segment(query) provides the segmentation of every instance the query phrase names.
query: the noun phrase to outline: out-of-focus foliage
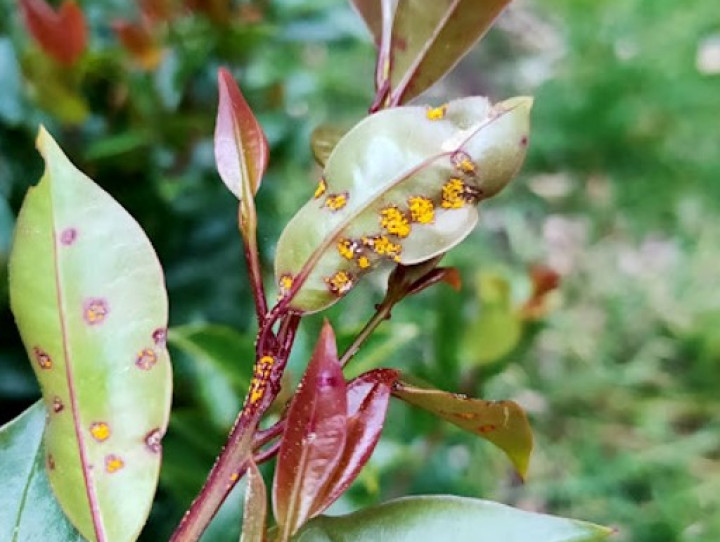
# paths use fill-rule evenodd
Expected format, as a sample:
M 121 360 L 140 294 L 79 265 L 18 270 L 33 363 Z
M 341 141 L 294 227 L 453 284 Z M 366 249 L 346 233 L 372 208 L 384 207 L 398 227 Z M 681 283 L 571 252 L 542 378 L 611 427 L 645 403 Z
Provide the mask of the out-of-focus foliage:
M 486 398 L 510 397 L 528 408 L 537 442 L 525 485 L 519 485 L 502 453 L 480 439 L 393 400 L 382 439 L 354 487 L 329 510 L 338 513 L 407 493 L 451 493 L 498 500 L 531 510 L 555 513 L 619 527 L 618 542 L 716 542 L 720 537 L 720 399 L 720 289 L 716 283 L 720 259 L 720 152 L 720 13 L 714 0 L 516 0 L 476 51 L 420 101 L 437 104 L 462 95 L 535 95 L 529 159 L 518 181 L 484 208 L 478 229 L 442 263 L 459 267 L 464 285 L 459 295 L 442 283 L 402 303 L 348 367 L 348 376 L 386 364 L 446 389 Z M 212 323 L 235 326 L 252 345 L 253 313 L 237 226 L 237 203 L 216 176 L 212 145 L 218 65 L 229 67 L 267 134 L 271 149 L 270 167 L 257 198 L 260 249 L 269 274 L 275 242 L 286 222 L 311 195 L 319 172 L 313 164 L 308 140 L 315 125 L 329 121 L 351 124 L 363 115 L 372 99 L 375 68 L 372 40 L 360 19 L 343 0 L 241 1 L 222 12 L 223 2 L 169 2 L 178 9 L 169 21 L 156 17 L 147 23 L 157 63 L 122 45 L 111 28 L 116 20 L 140 24 L 139 7 L 130 1 L 81 1 L 88 23 L 88 49 L 72 70 L 61 70 L 42 55 L 24 30 L 15 0 L 0 0 L 0 297 L 0 408 L 7 420 L 40 396 L 7 307 L 5 259 L 21 198 L 42 170 L 32 142 L 39 122 L 46 124 L 72 159 L 138 219 L 158 251 L 167 275 L 172 325 Z M 251 362 L 241 350 L 211 364 L 183 350 L 175 352 L 175 406 L 165 443 L 160 491 L 142 540 L 164 540 L 199 488 L 226 434 L 239 380 L 223 367 Z M 361 286 L 325 314 L 333 321 L 340 347 L 349 343 L 380 298 L 380 279 Z M 204 538 L 207 542 L 238 540 L 241 493 L 235 493 Z M 312 316 L 304 321 L 290 367 L 295 379 L 303 372 L 322 321 Z M 535 287 L 529 268 L 540 262 L 560 274 L 560 286 L 527 311 Z

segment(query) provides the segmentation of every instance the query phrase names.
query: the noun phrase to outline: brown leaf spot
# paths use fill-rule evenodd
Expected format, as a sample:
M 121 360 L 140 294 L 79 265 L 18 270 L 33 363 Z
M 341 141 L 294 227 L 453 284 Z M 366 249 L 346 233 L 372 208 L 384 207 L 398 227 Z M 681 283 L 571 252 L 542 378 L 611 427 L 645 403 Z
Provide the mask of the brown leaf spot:
M 162 438 L 162 434 L 159 428 L 157 428 L 152 430 L 145 435 L 144 441 L 146 446 L 148 450 L 154 453 L 158 453 L 162 450 L 162 446 L 161 442 Z
M 83 307 L 83 312 L 84 320 L 90 325 L 98 325 L 103 323 L 109 314 L 109 309 L 107 301 L 101 298 L 91 298 L 86 300 Z
M 52 454 L 47 454 L 46 461 L 47 466 L 48 470 L 54 470 L 56 466 L 54 458 Z
M 64 409 L 64 405 L 61 399 L 57 396 L 54 396 L 52 406 L 53 412 L 58 413 L 60 412 Z
M 521 138 L 520 142 L 520 146 L 523 147 L 527 147 L 528 143 L 528 137 L 529 136 L 525 135 Z
M 465 420 L 471 420 L 475 418 L 477 416 L 473 413 L 469 412 L 456 412 L 458 413 L 453 413 L 453 416 L 458 419 Z
M 149 348 L 145 348 L 138 353 L 136 357 L 135 364 L 139 369 L 144 370 L 150 370 L 156 364 L 157 360 L 157 355 L 153 349 Z
M 77 238 L 77 230 L 71 227 L 63 230 L 60 235 L 60 241 L 62 245 L 68 246 L 73 244 Z
M 497 428 L 497 426 L 493 424 L 485 424 L 477 427 L 477 429 L 480 433 L 485 434 L 495 431 Z
M 109 438 L 111 433 L 110 426 L 105 422 L 95 422 L 90 425 L 90 432 L 92 436 L 96 441 L 101 442 L 105 441 Z
M 157 328 L 152 334 L 152 339 L 155 345 L 163 349 L 166 345 L 167 339 L 167 328 Z
M 110 454 L 105 457 L 105 471 L 111 474 L 116 472 L 122 469 L 125 465 L 124 460 L 119 456 L 114 454 Z
M 42 349 L 37 346 L 33 348 L 33 353 L 34 357 L 40 368 L 44 370 L 48 370 L 52 368 L 53 363 L 52 359 L 49 354 Z

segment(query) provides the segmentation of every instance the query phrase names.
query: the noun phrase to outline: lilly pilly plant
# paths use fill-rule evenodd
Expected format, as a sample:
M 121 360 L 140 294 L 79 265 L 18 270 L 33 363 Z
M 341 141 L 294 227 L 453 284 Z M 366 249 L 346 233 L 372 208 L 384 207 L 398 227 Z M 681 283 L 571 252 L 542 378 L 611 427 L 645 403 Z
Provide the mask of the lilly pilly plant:
M 369 115 L 344 134 L 332 129 L 318 129 L 311 144 L 323 172 L 314 194 L 290 221 L 278 241 L 275 260 L 276 303 L 269 307 L 256 237 L 258 219 L 253 202 L 268 162 L 269 150 L 263 131 L 228 70 L 219 70 L 219 104 L 215 134 L 215 154 L 220 177 L 239 201 L 239 221 L 259 326 L 254 359 L 238 360 L 255 367 L 247 396 L 226 443 L 201 490 L 171 537 L 174 542 L 197 541 L 240 478 L 248 477 L 241 542 L 418 540 L 572 542 L 603 540 L 610 531 L 591 524 L 517 510 L 492 502 L 447 496 L 408 497 L 337 518 L 320 515 L 353 483 L 380 438 L 390 398 L 407 401 L 502 448 L 521 476 L 526 475 L 533 440 L 525 412 L 513 401 L 484 401 L 412 384 L 396 369 L 375 369 L 347 381 L 342 370 L 398 302 L 439 282 L 458 283 L 458 271 L 438 266 L 443 255 L 467 236 L 477 224 L 478 206 L 501 191 L 522 167 L 529 139 L 530 97 L 516 97 L 493 104 L 483 97 L 462 98 L 440 106 L 404 105 L 442 77 L 485 32 L 509 0 L 445 0 L 431 3 L 355 0 L 355 5 L 368 24 L 378 45 L 376 92 Z M 167 349 L 167 300 L 160 266 L 140 226 L 107 194 L 74 167 L 49 134 L 41 128 L 37 143 L 47 165 L 40 183 L 29 191 L 19 216 L 10 263 L 11 304 L 24 343 L 42 389 L 43 400 L 0 430 L 4 490 L 0 500 L 0 539 L 16 541 L 52 540 L 135 541 L 148 517 L 158 477 L 171 396 L 171 369 Z M 273 425 L 260 425 L 284 385 L 283 376 L 301 318 L 338 302 L 368 275 L 390 271 L 384 299 L 348 349 L 339 355 L 331 323 L 325 322 L 301 382 Z M 267 487 L 257 465 L 276 458 L 271 494 L 273 522 L 267 521 Z

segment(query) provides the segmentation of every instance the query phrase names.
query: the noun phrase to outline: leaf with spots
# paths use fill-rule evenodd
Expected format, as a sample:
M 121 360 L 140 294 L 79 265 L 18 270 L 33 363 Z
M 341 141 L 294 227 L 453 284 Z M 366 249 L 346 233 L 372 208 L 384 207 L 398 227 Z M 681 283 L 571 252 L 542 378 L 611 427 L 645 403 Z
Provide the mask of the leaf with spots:
M 436 0 L 432 2 L 421 0 L 405 0 L 399 2 L 393 21 L 390 45 L 389 77 L 390 89 L 389 101 L 393 105 L 403 104 L 417 96 L 440 79 L 456 65 L 459 61 L 488 30 L 502 10 L 509 4 L 510 0 Z
M 334 334 L 329 323 L 325 322 L 310 362 L 288 410 L 286 428 L 278 456 L 273 488 L 273 501 L 275 518 L 279 526 L 279 542 L 286 542 L 312 514 L 322 496 L 323 491 L 340 461 L 347 436 L 347 405 L 346 386 L 337 354 Z
M 290 308 L 299 312 L 314 312 L 330 306 L 352 289 L 363 276 L 377 268 L 398 263 L 408 265 L 426 261 L 447 251 L 460 242 L 473 230 L 478 218 L 477 203 L 498 193 L 516 174 L 525 157 L 529 130 L 530 98 L 514 98 L 492 106 L 484 97 L 472 97 L 456 100 L 438 108 L 416 106 L 400 107 L 381 111 L 364 119 L 340 139 L 327 159 L 322 177 L 313 196 L 289 222 L 278 241 L 275 264 L 276 281 Z
M 0 428 L 0 478 L 3 482 L 3 490 L 0 494 L 0 540 L 11 542 L 82 542 L 83 538 L 70 523 L 60 508 L 48 482 L 45 466 L 47 461 L 52 461 L 45 452 L 42 442 L 42 438 L 45 422 L 46 410 L 42 402 L 38 402 L 9 423 Z
M 39 183 L 30 189 L 20 210 L 9 265 L 10 302 L 20 334 L 41 387 L 48 415 L 44 444 L 48 455 L 48 478 L 63 510 L 86 539 L 93 541 L 134 541 L 147 518 L 157 482 L 161 457 L 161 442 L 168 420 L 172 386 L 170 361 L 166 349 L 167 301 L 162 270 L 148 239 L 140 227 L 115 200 L 74 167 L 48 133 L 41 128 L 36 144 L 45 160 L 45 172 Z
M 421 408 L 493 443 L 504 451 L 522 477 L 526 475 L 533 444 L 532 432 L 525 412 L 517 403 L 508 400 L 492 401 L 468 398 L 462 395 L 414 386 L 402 381 L 395 384 L 393 395 L 413 405 Z
M 349 515 L 333 517 L 322 516 L 311 521 L 293 538 L 292 542 L 435 542 L 442 540 L 461 542 L 599 542 L 613 534 L 613 530 L 586 522 L 525 511 L 494 502 L 472 498 L 439 495 L 402 498 L 358 511 Z

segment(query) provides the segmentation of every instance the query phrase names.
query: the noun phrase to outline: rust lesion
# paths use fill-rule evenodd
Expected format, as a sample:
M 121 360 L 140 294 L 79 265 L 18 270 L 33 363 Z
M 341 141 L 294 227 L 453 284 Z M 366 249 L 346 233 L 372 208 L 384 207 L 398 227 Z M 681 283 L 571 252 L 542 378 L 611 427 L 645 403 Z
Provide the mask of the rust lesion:
M 335 272 L 332 276 L 324 278 L 324 280 L 327 285 L 329 290 L 333 295 L 340 296 L 344 295 L 350 291 L 354 285 L 354 278 L 352 274 L 347 271 L 342 270 Z
M 386 230 L 388 234 L 394 235 L 400 238 L 406 238 L 411 232 L 411 227 L 407 217 L 395 204 L 382 209 L 380 212 L 380 226 Z
M 336 194 L 329 194 L 326 198 L 324 205 L 332 211 L 337 211 L 343 208 L 347 205 L 349 198 L 348 192 L 344 192 Z
M 433 121 L 442 120 L 445 116 L 447 112 L 448 104 L 444 104 L 438 107 L 428 107 L 426 110 L 426 119 Z
M 261 357 L 256 363 L 248 394 L 248 400 L 251 405 L 257 404 L 264 396 L 269 385 L 273 367 L 275 363 L 275 357 L 267 355 Z

